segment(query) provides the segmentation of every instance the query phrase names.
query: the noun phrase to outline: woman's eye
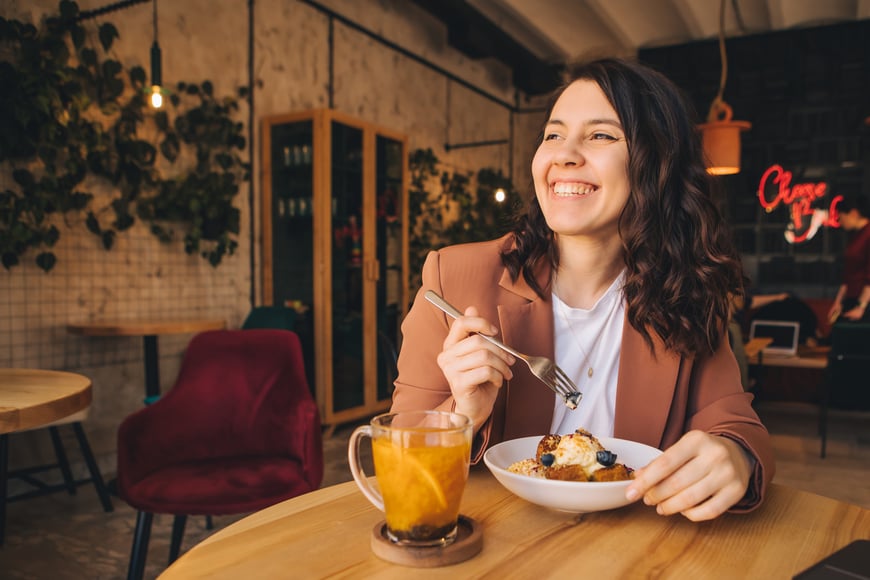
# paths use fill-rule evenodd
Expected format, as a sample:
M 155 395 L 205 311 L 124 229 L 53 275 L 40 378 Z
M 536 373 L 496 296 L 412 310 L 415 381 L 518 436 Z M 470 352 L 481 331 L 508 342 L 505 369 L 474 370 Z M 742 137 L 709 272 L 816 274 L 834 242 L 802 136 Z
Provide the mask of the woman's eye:
M 560 138 L 559 134 L 555 133 L 548 133 L 544 135 L 544 141 L 548 141 Z
M 614 141 L 618 139 L 612 135 L 606 133 L 600 132 L 594 132 L 590 137 L 591 140 L 596 141 Z

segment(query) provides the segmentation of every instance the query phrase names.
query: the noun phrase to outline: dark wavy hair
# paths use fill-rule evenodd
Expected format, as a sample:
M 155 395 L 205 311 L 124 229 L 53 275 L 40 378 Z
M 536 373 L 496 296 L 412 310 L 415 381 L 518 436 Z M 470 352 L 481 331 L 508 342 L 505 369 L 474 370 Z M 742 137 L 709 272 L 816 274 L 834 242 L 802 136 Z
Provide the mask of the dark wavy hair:
M 618 223 L 627 272 L 624 288 L 628 320 L 652 348 L 652 333 L 659 335 L 668 349 L 685 356 L 709 355 L 718 347 L 730 316 L 730 296 L 742 295 L 743 281 L 741 261 L 715 199 L 721 192 L 717 182 L 706 173 L 700 137 L 694 125 L 692 113 L 679 89 L 663 75 L 637 62 L 609 58 L 572 66 L 549 108 L 569 84 L 582 78 L 596 82 L 616 111 L 625 133 L 628 151 L 628 172 L 631 191 Z M 502 260 L 515 281 L 521 275 L 540 297 L 548 300 L 552 277 L 560 262 L 554 234 L 549 228 L 534 194 L 526 214 L 521 216 L 513 232 L 514 244 L 502 252 Z M 546 263 L 552 268 L 543 288 L 536 277 L 536 272 Z

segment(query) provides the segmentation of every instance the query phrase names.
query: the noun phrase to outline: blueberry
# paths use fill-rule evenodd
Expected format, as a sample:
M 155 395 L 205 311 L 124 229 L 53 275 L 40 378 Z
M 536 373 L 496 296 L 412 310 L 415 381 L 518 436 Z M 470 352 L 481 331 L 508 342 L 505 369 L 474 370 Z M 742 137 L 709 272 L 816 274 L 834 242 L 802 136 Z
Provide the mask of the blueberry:
M 607 450 L 597 452 L 596 457 L 599 464 L 606 467 L 612 466 L 616 461 L 617 455 Z
M 549 467 L 553 464 L 555 460 L 555 456 L 551 453 L 545 453 L 541 455 L 540 461 L 545 467 Z

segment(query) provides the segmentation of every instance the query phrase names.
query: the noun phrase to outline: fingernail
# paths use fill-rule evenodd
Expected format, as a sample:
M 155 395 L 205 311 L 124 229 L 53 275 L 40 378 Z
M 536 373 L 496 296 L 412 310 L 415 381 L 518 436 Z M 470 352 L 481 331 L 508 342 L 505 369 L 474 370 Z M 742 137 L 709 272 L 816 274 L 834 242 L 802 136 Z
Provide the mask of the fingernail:
M 626 499 L 629 501 L 634 501 L 638 499 L 640 495 L 638 491 L 636 489 L 630 488 L 626 491 Z
M 658 505 L 656 508 L 657 513 L 660 515 L 664 515 L 664 511 L 661 505 Z
M 496 326 L 492 325 L 491 325 L 490 329 L 490 333 L 495 336 L 498 332 L 498 328 Z

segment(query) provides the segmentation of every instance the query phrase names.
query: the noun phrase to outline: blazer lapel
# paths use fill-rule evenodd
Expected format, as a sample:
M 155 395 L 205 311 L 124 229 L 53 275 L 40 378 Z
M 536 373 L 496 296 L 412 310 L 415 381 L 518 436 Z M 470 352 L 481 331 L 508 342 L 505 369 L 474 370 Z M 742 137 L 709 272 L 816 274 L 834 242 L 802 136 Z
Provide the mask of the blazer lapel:
M 498 305 L 498 312 L 503 341 L 524 354 L 554 358 L 553 319 L 551 303 L 540 298 L 520 277 L 515 284 L 505 269 L 500 282 L 501 287 L 528 300 Z M 504 440 L 530 435 L 541 435 L 549 432 L 552 419 L 554 402 L 552 392 L 531 373 L 525 363 L 519 361 L 513 366 L 514 379 L 507 382 L 505 389 L 505 407 Z M 549 404 L 541 404 L 542 398 Z
M 615 415 L 614 436 L 654 446 L 659 448 L 669 421 L 669 414 L 680 370 L 681 357 L 665 349 L 662 341 L 657 335 L 653 335 L 655 352 L 651 351 L 640 334 L 628 323 L 627 316 L 624 322 L 622 346 L 620 356 Z

